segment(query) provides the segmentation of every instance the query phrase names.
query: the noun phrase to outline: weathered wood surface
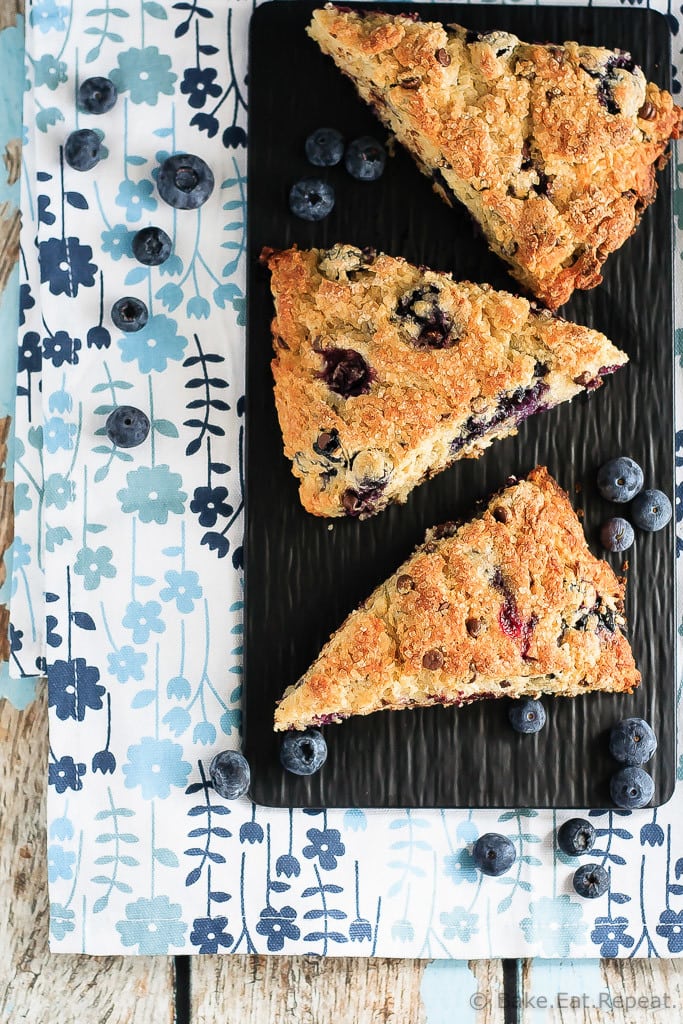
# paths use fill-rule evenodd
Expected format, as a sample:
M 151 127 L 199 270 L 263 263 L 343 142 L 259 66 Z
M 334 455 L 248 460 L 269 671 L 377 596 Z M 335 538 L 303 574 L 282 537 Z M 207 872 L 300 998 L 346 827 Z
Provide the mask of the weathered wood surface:
M 408 960 L 335 958 L 328 960 L 311 957 L 207 956 L 195 958 L 192 963 L 190 1021 L 194 1024 L 209 1024 L 239 1016 L 240 1024 L 367 1024 L 438 1024 L 449 1019 L 464 1024 L 503 1024 L 502 996 L 503 978 L 501 961 L 471 961 L 467 968 L 474 977 L 473 996 L 468 989 L 463 1005 L 463 992 L 457 990 L 465 965 L 452 972 L 452 986 L 446 974 L 437 989 L 449 999 L 445 1016 L 436 1021 L 430 999 L 424 1004 L 426 960 Z M 482 1009 L 478 1011 L 469 1003 L 475 994 L 481 997 Z

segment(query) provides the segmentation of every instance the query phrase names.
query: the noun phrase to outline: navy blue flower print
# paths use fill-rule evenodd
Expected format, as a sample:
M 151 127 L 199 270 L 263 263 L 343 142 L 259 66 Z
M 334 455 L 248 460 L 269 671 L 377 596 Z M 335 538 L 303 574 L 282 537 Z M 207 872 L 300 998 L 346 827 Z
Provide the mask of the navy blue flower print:
M 193 929 L 190 935 L 190 941 L 199 948 L 199 953 L 206 954 L 214 954 L 218 952 L 219 946 L 228 947 L 233 943 L 233 936 L 226 931 L 228 921 L 227 917 L 220 916 L 213 918 L 208 917 L 195 919 L 193 923 Z
M 244 129 L 237 125 L 233 125 L 226 128 L 223 133 L 223 143 L 226 148 L 236 148 L 247 145 L 247 135 Z
M 91 262 L 93 251 L 89 245 L 82 245 L 76 237 L 67 238 L 51 238 L 39 243 L 39 259 L 42 283 L 48 282 L 50 291 L 55 295 L 65 294 L 70 297 L 77 297 L 79 286 L 90 287 L 94 285 L 97 266 Z
M 658 824 L 651 822 L 641 827 L 640 834 L 640 841 L 641 845 L 660 846 L 664 845 L 664 834 L 663 830 Z
M 241 825 L 239 833 L 240 842 L 244 844 L 245 840 L 251 844 L 262 842 L 264 837 L 263 829 L 261 825 L 254 821 L 248 821 Z
M 55 707 L 57 716 L 61 720 L 72 718 L 82 722 L 87 709 L 99 710 L 103 706 L 102 697 L 105 692 L 104 686 L 98 685 L 100 674 L 96 667 L 87 665 L 84 658 L 77 658 L 69 661 L 58 660 L 47 667 L 49 707 Z
M 19 314 L 20 317 L 19 322 L 20 326 L 25 325 L 25 312 L 35 306 L 35 301 L 31 293 L 30 285 L 27 282 L 20 285 Z
M 65 362 L 72 365 L 77 364 L 79 359 L 77 352 L 83 347 L 79 338 L 71 338 L 65 330 L 58 330 L 54 335 L 43 338 L 43 355 L 52 362 L 53 366 L 57 368 L 61 367 Z
M 595 944 L 600 946 L 600 953 L 601 957 L 613 958 L 619 956 L 619 945 L 629 948 L 633 946 L 634 938 L 626 933 L 628 922 L 627 918 L 621 916 L 614 919 L 607 917 L 598 917 L 595 922 L 595 926 L 591 933 L 591 939 Z
M 82 763 L 75 763 L 73 758 L 67 755 L 57 761 L 48 763 L 48 784 L 55 787 L 57 793 L 62 794 L 68 789 L 76 791 L 81 790 L 83 785 L 81 779 L 86 771 L 86 765 Z
M 341 839 L 340 831 L 336 829 L 329 829 L 321 830 L 313 828 L 306 832 L 310 845 L 303 848 L 302 853 L 308 859 L 318 858 L 322 870 L 334 870 L 337 866 L 337 858 L 343 856 L 345 852 L 345 846 Z
M 209 138 L 213 138 L 217 134 L 219 127 L 219 121 L 215 116 L 205 113 L 200 113 L 193 116 L 189 125 L 196 127 L 201 131 L 207 132 Z
M 358 941 L 359 942 L 372 939 L 372 928 L 369 920 L 358 918 L 351 923 L 349 930 L 349 936 L 352 942 Z
M 276 952 L 282 950 L 286 938 L 296 941 L 300 935 L 300 929 L 293 923 L 296 917 L 296 911 L 290 906 L 285 906 L 279 911 L 267 905 L 260 913 L 260 919 L 256 926 L 256 932 L 261 935 L 268 936 L 267 947 L 270 952 Z
M 282 875 L 288 878 L 293 877 L 298 877 L 301 869 L 299 861 L 291 854 L 285 854 L 278 857 L 276 863 L 276 874 L 278 877 Z
M 40 337 L 36 332 L 30 331 L 25 334 L 22 339 L 18 354 L 17 373 L 24 371 L 37 372 L 41 369 L 41 360 Z
M 23 630 L 18 629 L 10 622 L 9 629 L 9 635 L 10 649 L 11 653 L 19 653 L 23 648 L 22 637 L 23 639 L 24 634 Z
M 103 775 L 109 773 L 113 774 L 116 768 L 116 760 L 114 754 L 107 749 L 94 753 L 92 761 L 92 772 L 101 771 Z
M 667 939 L 667 945 L 670 953 L 680 953 L 683 949 L 683 911 L 676 913 L 669 908 L 661 913 L 659 923 L 656 928 L 657 934 Z
M 216 84 L 217 71 L 212 68 L 203 68 L 196 67 L 187 69 L 184 73 L 180 89 L 182 93 L 188 96 L 188 104 L 195 109 L 202 108 L 205 104 L 208 96 L 215 97 L 220 95 L 222 91 L 220 85 Z
M 232 508 L 225 500 L 229 491 L 223 486 L 211 487 L 203 486 L 195 489 L 193 499 L 189 505 L 192 512 L 199 515 L 199 523 L 204 527 L 210 527 L 216 524 L 218 516 L 227 517 L 233 512 Z

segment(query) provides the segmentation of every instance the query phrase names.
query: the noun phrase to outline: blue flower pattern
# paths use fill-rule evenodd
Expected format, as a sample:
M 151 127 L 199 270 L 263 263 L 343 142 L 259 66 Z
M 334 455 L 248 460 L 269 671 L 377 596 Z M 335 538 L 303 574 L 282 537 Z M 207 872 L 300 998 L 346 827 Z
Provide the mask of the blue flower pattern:
M 26 512 L 39 501 L 51 516 L 55 550 L 72 541 L 72 582 L 89 613 L 63 610 L 57 593 L 48 620 L 51 656 L 47 664 L 51 713 L 58 722 L 87 722 L 95 745 L 82 758 L 51 750 L 48 777 L 61 812 L 53 811 L 48 852 L 52 942 L 68 944 L 78 932 L 80 910 L 69 890 L 87 885 L 67 804 L 96 775 L 130 797 L 137 810 L 104 808 L 96 815 L 119 866 L 101 868 L 102 899 L 116 900 L 118 951 L 165 955 L 180 951 L 319 951 L 338 941 L 369 953 L 382 920 L 382 948 L 401 956 L 424 951 L 423 941 L 442 942 L 441 955 L 469 949 L 487 933 L 479 905 L 468 900 L 480 881 L 469 852 L 479 830 L 473 820 L 460 819 L 448 853 L 435 818 L 400 826 L 412 838 L 388 874 L 382 914 L 358 882 L 364 849 L 377 833 L 377 817 L 356 809 L 327 815 L 319 829 L 297 812 L 287 848 L 284 829 L 271 825 L 278 842 L 271 865 L 265 815 L 256 817 L 250 805 L 229 807 L 210 794 L 211 824 L 190 791 L 209 790 L 189 761 L 189 735 L 199 748 L 217 744 L 239 726 L 241 638 L 238 631 L 226 651 L 227 670 L 237 677 L 218 695 L 224 702 L 210 718 L 192 717 L 212 691 L 197 665 L 184 658 L 183 626 L 203 622 L 203 575 L 184 566 L 191 535 L 169 548 L 170 566 L 136 569 L 132 591 L 107 631 L 98 607 L 108 580 L 128 577 L 117 548 L 97 538 L 98 524 L 87 521 L 84 537 L 63 537 L 85 490 L 94 496 L 101 481 L 76 479 L 69 465 L 83 443 L 81 397 L 68 391 L 68 373 L 89 357 L 117 353 L 106 401 L 115 404 L 142 381 L 161 407 L 160 374 L 183 370 L 187 400 L 183 408 L 153 431 L 158 447 L 147 463 L 109 452 L 115 483 L 108 493 L 128 523 L 138 525 L 138 545 L 144 545 L 146 526 L 171 528 L 185 516 L 194 517 L 208 565 L 232 553 L 234 567 L 240 567 L 240 450 L 212 430 L 228 420 L 232 434 L 241 433 L 243 408 L 239 394 L 225 395 L 235 378 L 208 330 L 215 310 L 228 311 L 235 325 L 244 323 L 243 258 L 245 81 L 235 68 L 240 46 L 236 11 L 229 10 L 221 34 L 213 31 L 219 9 L 146 4 L 145 20 L 163 29 L 152 45 L 125 32 L 125 44 L 106 38 L 129 8 L 124 0 L 106 29 L 103 16 L 91 17 L 93 48 L 85 54 L 86 66 L 104 59 L 133 118 L 145 110 L 157 117 L 159 146 L 179 147 L 165 103 L 173 95 L 177 117 L 185 116 L 186 148 L 215 139 L 227 158 L 222 186 L 228 246 L 225 271 L 212 280 L 215 258 L 178 249 L 164 267 L 130 282 L 147 290 L 153 312 L 146 328 L 132 336 L 110 335 L 101 317 L 82 327 L 65 317 L 47 329 L 36 317 L 37 281 L 21 281 L 18 395 L 38 432 L 28 451 L 57 457 L 40 494 L 28 484 L 17 495 Z M 133 231 L 159 213 L 153 153 L 150 147 L 130 155 L 102 209 L 114 215 L 92 230 L 98 196 L 74 191 L 82 183 L 45 175 L 35 198 L 39 220 L 40 283 L 59 302 L 93 301 L 111 264 L 128 274 Z M 515 889 L 521 941 L 545 955 L 633 955 L 640 941 L 633 917 L 601 905 L 595 913 L 571 897 L 530 893 L 533 877 L 525 865 Z M 204 905 L 179 899 L 175 873 L 179 853 L 154 845 L 154 829 L 137 822 L 144 808 L 175 806 L 184 799 L 188 836 L 207 827 L 212 834 L 189 839 L 200 852 L 201 876 L 186 889 L 205 882 Z M 35 90 L 58 97 L 72 75 L 69 57 L 56 45 L 78 13 L 57 0 L 35 0 L 29 18 L 39 47 L 32 73 Z M 683 914 L 678 883 L 683 861 L 667 870 L 667 902 L 648 920 L 645 953 L 662 955 L 683 953 Z M 128 699 L 138 719 L 151 725 L 117 757 L 109 747 L 107 686 Z M 656 819 L 639 821 L 631 840 L 615 834 L 611 856 L 639 841 L 641 849 L 670 855 L 670 838 Z M 223 907 L 231 897 L 216 884 L 219 864 L 228 864 L 231 880 L 248 895 L 247 912 Z M 425 937 L 425 910 L 417 911 L 418 887 L 429 885 L 430 863 L 441 894 Z M 101 663 L 67 649 L 68 633 L 82 630 L 102 647 Z M 32 537 L 15 542 L 15 572 L 31 571 L 38 554 Z M 170 633 L 178 643 L 175 668 L 159 667 L 159 650 Z M 31 638 L 23 623 L 12 626 L 12 651 L 20 657 Z M 47 381 L 44 422 L 33 419 L 40 373 Z M 191 40 L 192 60 L 179 65 L 173 41 Z M 207 469 L 197 480 L 184 470 L 178 451 Z M 159 877 L 145 896 L 140 873 L 150 861 Z M 39 132 L 65 118 L 57 107 L 46 107 Z M 256 896 L 258 869 L 244 864 L 262 864 L 268 879 L 266 898 Z M 220 34 L 230 60 L 221 63 L 210 45 Z M 237 624 L 242 612 L 236 600 L 229 619 Z M 611 903 L 626 903 L 630 897 L 612 891 Z M 188 276 L 191 256 L 201 283 Z M 228 813 L 236 820 L 231 830 L 223 827 Z M 201 404 L 208 382 L 211 407 Z M 678 521 L 681 515 L 680 483 L 676 492 Z M 126 889 L 126 870 L 136 892 Z

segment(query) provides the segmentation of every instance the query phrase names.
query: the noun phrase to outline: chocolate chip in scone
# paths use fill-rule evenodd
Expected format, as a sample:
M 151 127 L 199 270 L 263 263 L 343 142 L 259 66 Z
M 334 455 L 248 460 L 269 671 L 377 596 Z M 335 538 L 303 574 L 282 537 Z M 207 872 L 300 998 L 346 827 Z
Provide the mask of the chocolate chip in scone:
M 433 671 L 437 670 L 443 667 L 444 661 L 442 653 L 436 649 L 430 649 L 423 655 L 422 662 L 423 668 Z
M 349 487 L 341 494 L 341 505 L 346 515 L 353 518 L 362 517 L 373 514 L 377 511 L 384 489 L 384 484 L 378 483 L 374 486 L 366 487 L 360 486 L 357 490 Z
M 442 539 L 452 537 L 457 533 L 458 525 L 455 521 L 448 521 L 435 527 L 432 532 L 435 539 Z
M 506 506 L 497 506 L 493 511 L 493 515 L 496 520 L 502 524 L 506 524 L 512 520 L 512 512 Z
M 396 585 L 397 593 L 404 594 L 408 593 L 414 589 L 415 585 L 413 577 L 408 574 L 401 574 L 397 579 Z
M 373 371 L 360 353 L 352 349 L 331 348 L 322 353 L 325 364 L 325 369 L 321 375 L 331 391 L 345 398 L 354 397 L 369 393 L 371 383 L 374 378 Z
M 638 112 L 638 117 L 644 120 L 655 120 L 657 112 L 655 105 L 650 101 L 646 101 L 641 107 Z
M 447 50 L 443 47 L 436 50 L 435 57 L 438 63 L 444 67 L 448 67 L 451 63 L 451 58 Z
M 477 636 L 481 635 L 485 627 L 485 623 L 481 618 L 473 617 L 469 617 L 465 623 L 467 631 L 469 635 L 476 638 Z

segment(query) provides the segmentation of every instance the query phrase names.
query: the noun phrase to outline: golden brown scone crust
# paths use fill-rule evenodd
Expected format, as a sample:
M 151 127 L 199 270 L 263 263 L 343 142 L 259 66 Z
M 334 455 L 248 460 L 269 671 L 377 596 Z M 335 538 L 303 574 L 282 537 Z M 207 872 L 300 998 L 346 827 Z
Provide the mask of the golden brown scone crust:
M 462 201 L 481 225 L 491 248 L 511 265 L 513 276 L 552 310 L 565 303 L 575 289 L 592 288 L 601 282 L 602 263 L 633 233 L 644 209 L 655 199 L 655 173 L 671 138 L 679 138 L 683 115 L 669 93 L 648 82 L 626 53 L 569 42 L 559 45 L 526 44 L 509 33 L 493 32 L 481 37 L 456 25 L 445 26 L 401 15 L 341 11 L 330 5 L 314 12 L 308 32 L 354 82 L 360 94 L 433 180 L 435 189 L 447 202 Z
M 464 704 L 479 699 L 541 695 L 573 696 L 590 691 L 630 692 L 641 682 L 627 638 L 622 632 L 624 585 L 607 563 L 591 555 L 578 519 L 565 493 L 542 466 L 493 497 L 482 516 L 458 526 L 452 523 L 428 532 L 426 542 L 341 625 L 306 674 L 286 692 L 275 712 L 275 730 L 302 729 L 384 709 L 396 710 L 413 706 Z
M 494 439 L 515 433 L 518 422 L 534 412 L 549 408 L 600 385 L 603 374 L 619 368 L 628 358 L 600 333 L 557 318 L 516 296 L 452 278 L 386 255 L 374 255 L 343 244 L 327 250 L 265 252 L 277 314 L 273 322 L 275 398 L 287 456 L 300 483 L 300 501 L 309 512 L 322 516 L 370 516 L 393 501 L 404 502 L 413 487 L 461 458 L 477 458 Z

